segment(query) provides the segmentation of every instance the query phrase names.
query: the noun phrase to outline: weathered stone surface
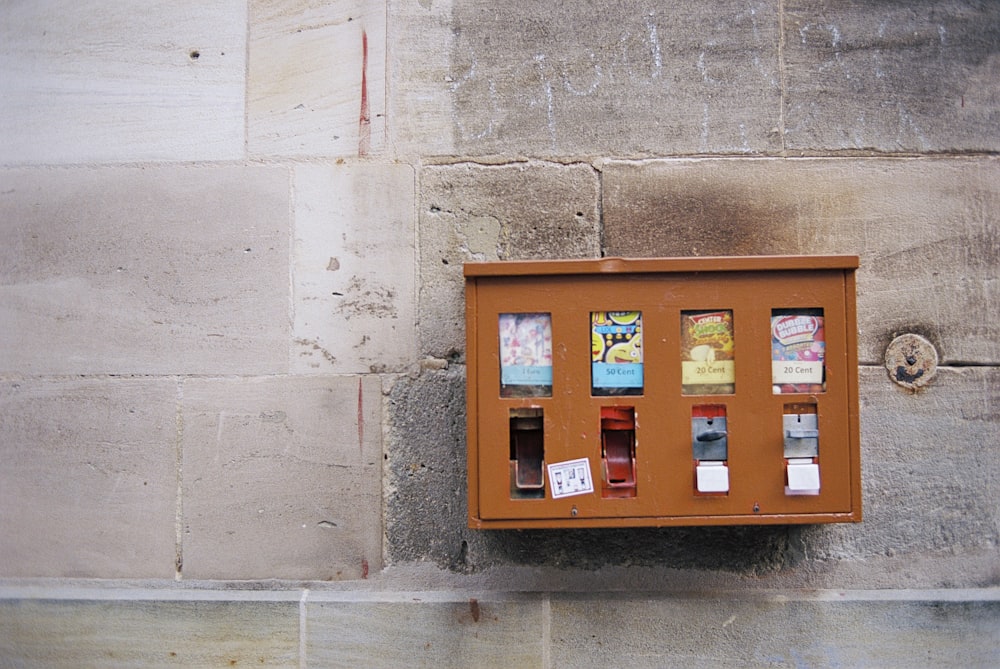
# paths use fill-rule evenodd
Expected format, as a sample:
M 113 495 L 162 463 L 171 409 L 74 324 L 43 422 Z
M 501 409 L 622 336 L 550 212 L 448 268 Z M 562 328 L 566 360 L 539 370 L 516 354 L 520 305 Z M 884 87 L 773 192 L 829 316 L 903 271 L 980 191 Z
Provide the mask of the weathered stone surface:
M 0 654 L 9 666 L 81 667 L 184 666 L 465 667 L 477 665 L 511 667 L 814 666 L 994 666 L 1000 658 L 994 641 L 1000 629 L 997 594 L 989 590 L 795 591 L 635 594 L 589 589 L 576 593 L 541 595 L 470 590 L 459 586 L 451 592 L 198 591 L 134 588 L 109 591 L 104 589 L 14 588 L 0 593 Z
M 395 564 L 429 560 L 455 571 L 473 572 L 508 565 L 588 569 L 620 567 L 723 572 L 766 580 L 775 587 L 980 587 L 995 580 L 1000 539 L 1000 512 L 992 502 L 999 494 L 1000 469 L 987 453 L 996 441 L 997 418 L 988 408 L 996 404 L 1000 378 L 993 368 L 943 369 L 930 387 L 913 396 L 891 382 L 883 367 L 865 367 L 861 374 L 863 523 L 834 525 L 541 531 L 487 531 L 467 529 L 464 387 L 461 371 L 426 372 L 417 379 L 400 379 L 390 393 L 386 516 L 388 561 Z
M 565 3 L 508 2 L 501 5 L 480 0 L 475 2 L 424 2 L 403 4 L 401 25 L 412 25 L 416 40 L 398 40 L 395 61 L 411 61 L 399 90 L 401 115 L 416 119 L 399 132 L 398 145 L 402 153 L 435 151 L 456 155 L 593 155 L 634 156 L 656 153 L 753 153 L 779 150 L 780 91 L 777 2 L 725 2 L 708 5 L 668 5 L 647 0 L 626 5 L 592 1 Z
M 999 602 L 851 601 L 842 602 L 788 601 L 781 598 L 743 601 L 727 599 L 677 598 L 640 600 L 603 595 L 561 596 L 552 600 L 552 667 L 582 669 L 618 666 L 659 668 L 664 666 L 715 667 L 807 666 L 812 667 L 867 666 L 905 669 L 914 666 L 994 666 L 1000 659 L 995 640 L 1000 632 L 1000 606 Z
M 515 667 L 544 666 L 543 636 L 544 616 L 540 599 L 531 596 L 499 599 L 473 596 L 457 601 L 438 598 L 432 593 L 414 596 L 408 601 L 381 602 L 365 601 L 310 601 L 307 611 L 308 621 L 305 653 L 309 666 L 391 668 L 402 667 Z
M 916 393 L 901 388 L 891 381 L 884 367 L 863 368 L 861 387 L 863 523 L 856 525 L 804 527 L 793 548 L 811 560 L 842 559 L 852 561 L 889 557 L 885 570 L 903 572 L 920 556 L 947 555 L 955 559 L 984 555 L 987 567 L 946 573 L 900 574 L 896 585 L 909 586 L 915 577 L 919 587 L 973 587 L 987 585 L 1000 575 L 1000 507 L 995 503 L 1000 497 L 1000 465 L 996 456 L 1000 419 L 994 408 L 1000 403 L 1000 370 L 994 367 L 942 368 L 930 385 Z
M 385 142 L 385 87 L 386 0 L 335 0 L 329 3 L 310 0 L 284 0 L 278 3 L 255 0 L 250 3 L 250 32 L 248 105 L 248 144 L 251 155 L 276 156 L 357 156 L 380 152 Z
M 175 423 L 176 383 L 168 380 L 125 379 L 31 380 L 5 380 L 0 385 L 0 534 L 0 577 L 143 577 L 172 578 L 175 572 L 175 506 L 177 489 Z
M 182 404 L 183 484 L 183 573 L 186 578 L 238 579 L 269 578 L 332 580 L 362 578 L 381 567 L 381 384 L 378 377 L 275 377 L 244 379 L 185 379 Z
M 605 240 L 607 255 L 638 256 L 741 255 L 846 253 L 861 255 L 858 285 L 859 351 L 863 362 L 882 365 L 885 349 L 896 333 L 913 332 L 927 336 L 938 348 L 943 363 L 996 363 L 1000 358 L 1000 330 L 989 306 L 1000 303 L 1000 284 L 995 271 L 1000 252 L 1000 161 L 955 159 L 784 160 L 778 159 L 682 160 L 608 164 L 603 168 Z
M 1000 7 L 996 3 L 959 0 L 940 2 L 929 0 L 902 3 L 822 2 L 796 0 L 786 3 L 784 20 L 785 102 L 784 114 L 786 147 L 791 150 L 833 150 L 868 149 L 891 152 L 992 151 L 1000 150 L 1000 77 Z
M 88 666 L 113 668 L 148 667 L 219 667 L 238 666 L 299 667 L 298 621 L 298 601 L 224 601 L 28 600 L 0 600 L 0 653 L 4 666 L 17 667 L 40 666 L 71 669 Z
M 288 0 L 212 3 L 0 2 L 0 459 L 0 665 L 27 666 L 368 666 L 997 666 L 1000 539 L 996 457 L 1000 339 L 995 321 L 1000 203 L 1000 9 L 974 0 L 891 2 L 772 0 L 499 3 L 480 0 Z M 628 255 L 743 253 L 859 253 L 864 523 L 843 525 L 566 532 L 473 531 L 466 528 L 461 263 L 469 259 L 596 257 L 604 253 Z M 941 353 L 938 376 L 914 394 L 892 383 L 883 364 L 884 347 L 899 332 L 920 333 Z M 372 370 L 394 372 L 387 397 Z M 746 155 L 815 157 L 762 161 Z M 86 587 L 118 593 L 65 595 Z M 850 158 L 885 151 L 899 158 Z
M 416 361 L 415 299 L 416 259 L 415 239 L 414 172 L 408 165 L 380 165 L 364 163 L 334 166 L 298 165 L 294 169 L 295 211 L 294 260 L 294 319 L 290 366 L 294 373 L 360 373 L 374 371 L 401 371 Z
M 467 261 L 597 257 L 599 253 L 599 175 L 588 165 L 562 165 L 547 163 L 519 163 L 499 166 L 468 164 L 428 167 L 421 170 L 419 216 L 420 233 L 419 328 L 422 353 L 447 358 L 464 349 L 464 308 L 462 264 Z
M 448 92 L 449 62 L 449 48 L 454 40 L 451 18 L 453 0 L 389 0 L 389 38 L 391 46 L 387 50 L 387 103 L 391 152 L 411 161 L 421 156 L 454 154 L 454 126 Z
M 34 374 L 147 374 L 280 373 L 288 370 L 288 242 L 289 190 L 287 169 L 271 167 L 165 167 L 49 170 L 25 169 L 2 171 L 3 188 L 0 200 L 0 323 L 0 371 Z
M 237 0 L 195 4 L 182 11 L 170 3 L 110 3 L 74 0 L 40 0 L 36 2 L 5 3 L 0 14 L 0 72 L 4 72 L 4 94 L 0 98 L 0 165 L 166 160 L 230 160 L 244 157 L 244 104 L 247 3 Z

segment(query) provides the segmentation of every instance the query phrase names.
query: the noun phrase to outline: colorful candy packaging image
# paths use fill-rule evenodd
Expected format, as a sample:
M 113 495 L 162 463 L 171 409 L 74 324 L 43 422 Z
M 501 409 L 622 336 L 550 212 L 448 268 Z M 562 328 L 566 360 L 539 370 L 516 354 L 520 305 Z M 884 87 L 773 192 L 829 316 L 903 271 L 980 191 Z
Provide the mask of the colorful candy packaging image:
M 550 394 L 552 383 L 552 333 L 551 316 L 547 313 L 509 313 L 499 315 L 499 351 L 501 370 L 501 387 L 512 390 L 504 396 L 523 394 L 536 395 Z
M 735 382 L 735 367 L 733 314 L 731 310 L 714 311 L 683 311 L 681 322 L 681 341 L 682 393 L 687 394 L 726 394 L 734 392 Z
M 642 390 L 643 384 L 642 313 L 635 311 L 629 312 L 618 311 L 614 312 L 591 312 L 592 370 L 592 386 L 595 394 L 629 394 L 629 391 Z
M 771 324 L 772 372 L 773 393 L 778 394 L 823 392 L 825 388 L 824 364 L 825 348 L 824 321 L 821 310 L 810 310 L 802 313 L 790 312 L 772 314 Z

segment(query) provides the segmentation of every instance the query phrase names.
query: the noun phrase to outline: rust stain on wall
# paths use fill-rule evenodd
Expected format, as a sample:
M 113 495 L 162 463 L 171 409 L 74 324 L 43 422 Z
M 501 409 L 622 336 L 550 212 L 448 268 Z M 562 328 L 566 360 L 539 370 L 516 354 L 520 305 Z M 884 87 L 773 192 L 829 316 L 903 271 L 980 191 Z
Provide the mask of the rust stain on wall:
M 359 451 L 363 453 L 365 428 L 364 422 L 363 399 L 363 390 L 362 377 L 358 376 L 358 392 L 357 415 L 357 424 Z
M 471 615 L 474 622 L 478 623 L 480 619 L 481 613 L 479 602 L 476 598 L 471 598 L 469 602 Z

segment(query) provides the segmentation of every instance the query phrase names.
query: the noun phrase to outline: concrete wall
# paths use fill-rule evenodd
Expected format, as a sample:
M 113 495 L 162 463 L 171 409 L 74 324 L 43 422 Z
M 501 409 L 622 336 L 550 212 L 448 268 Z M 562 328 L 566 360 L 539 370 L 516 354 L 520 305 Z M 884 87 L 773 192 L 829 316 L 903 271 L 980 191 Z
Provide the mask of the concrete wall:
M 494 3 L 481 0 L 219 0 L 209 3 L 40 0 L 5 4 L 0 15 L 0 446 L 0 666 L 720 666 L 991 666 L 1000 663 L 1000 325 L 1000 5 L 969 0 L 861 3 L 796 1 Z M 864 523 L 858 525 L 565 531 L 475 531 L 465 528 L 464 347 L 461 265 L 468 260 L 778 253 L 858 253 Z M 917 392 L 892 383 L 882 363 L 887 344 L 906 331 L 927 337 L 941 359 L 936 377 Z

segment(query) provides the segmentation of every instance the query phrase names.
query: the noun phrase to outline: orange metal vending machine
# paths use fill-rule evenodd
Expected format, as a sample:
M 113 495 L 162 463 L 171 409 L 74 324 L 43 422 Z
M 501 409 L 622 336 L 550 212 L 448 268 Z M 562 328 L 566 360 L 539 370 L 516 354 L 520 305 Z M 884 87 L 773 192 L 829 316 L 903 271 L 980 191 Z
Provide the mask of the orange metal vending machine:
M 861 502 L 855 273 L 858 256 L 776 256 L 650 259 L 618 259 L 466 263 L 468 508 L 470 528 L 531 528 L 860 522 Z

